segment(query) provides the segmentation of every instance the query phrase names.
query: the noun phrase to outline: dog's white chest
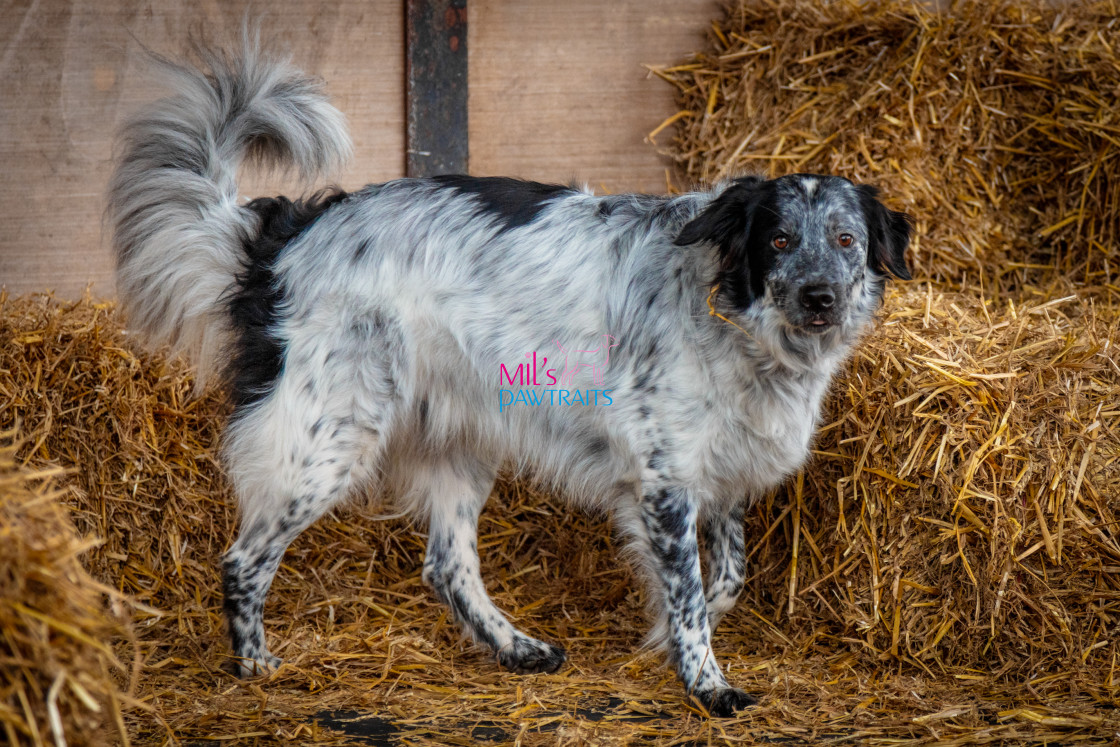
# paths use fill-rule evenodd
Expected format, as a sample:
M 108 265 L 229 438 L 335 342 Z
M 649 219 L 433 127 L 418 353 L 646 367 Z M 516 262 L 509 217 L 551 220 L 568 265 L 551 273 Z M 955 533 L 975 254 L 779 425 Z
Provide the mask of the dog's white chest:
M 717 492 L 744 489 L 751 492 L 765 491 L 781 483 L 802 466 L 808 457 L 827 378 L 804 381 L 789 380 L 775 385 L 756 385 L 725 400 L 727 406 L 709 413 L 695 447 L 695 457 L 703 472 L 699 477 L 704 482 L 718 487 Z

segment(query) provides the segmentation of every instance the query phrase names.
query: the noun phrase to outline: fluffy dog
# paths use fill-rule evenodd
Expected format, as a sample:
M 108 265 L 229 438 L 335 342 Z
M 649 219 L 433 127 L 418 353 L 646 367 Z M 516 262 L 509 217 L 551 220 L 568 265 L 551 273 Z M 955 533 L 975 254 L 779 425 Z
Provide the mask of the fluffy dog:
M 261 608 L 286 546 L 324 512 L 358 491 L 388 492 L 430 530 L 422 576 L 469 636 L 492 650 L 502 666 L 520 673 L 554 671 L 566 660 L 564 650 L 519 632 L 489 599 L 479 569 L 476 522 L 501 468 L 522 472 L 573 502 L 608 509 L 645 573 L 655 620 L 651 640 L 663 646 L 683 685 L 713 715 L 725 716 L 754 700 L 728 684 L 710 648 L 711 631 L 736 600 L 744 579 L 743 512 L 749 501 L 778 485 L 806 462 L 822 399 L 834 374 L 874 316 L 889 276 L 909 277 L 904 257 L 911 233 L 910 218 L 881 205 L 875 189 L 832 176 L 792 175 L 770 181 L 749 177 L 679 196 L 593 195 L 579 189 L 499 178 L 456 176 L 400 180 L 305 199 L 263 198 L 239 205 L 235 179 L 243 157 L 256 156 L 313 177 L 341 165 L 350 153 L 345 124 L 314 81 L 249 44 L 236 57 L 202 50 L 199 67 L 162 61 L 175 92 L 139 114 L 123 130 L 109 198 L 120 297 L 134 329 L 155 346 L 169 346 L 193 360 L 201 380 L 217 372 L 229 386 L 235 407 L 224 444 L 224 460 L 240 502 L 240 533 L 224 558 L 224 604 L 232 646 L 246 675 L 278 666 L 266 645 Z M 607 334 L 614 342 L 594 390 L 550 391 L 557 344 L 566 350 L 595 350 Z M 701 578 L 701 537 L 708 564 L 707 585 Z M 517 405 L 500 403 L 516 383 Z

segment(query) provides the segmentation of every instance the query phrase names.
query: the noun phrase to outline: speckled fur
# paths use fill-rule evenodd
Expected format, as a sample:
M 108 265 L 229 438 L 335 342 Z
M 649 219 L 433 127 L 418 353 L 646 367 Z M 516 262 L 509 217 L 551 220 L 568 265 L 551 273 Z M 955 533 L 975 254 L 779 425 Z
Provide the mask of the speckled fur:
M 254 368 L 228 429 L 223 455 L 242 508 L 240 533 L 224 559 L 226 609 L 233 646 L 246 675 L 278 666 L 266 645 L 262 619 L 264 598 L 287 545 L 323 513 L 357 492 L 385 492 L 430 529 L 423 577 L 469 635 L 515 672 L 553 671 L 564 662 L 564 650 L 521 634 L 488 598 L 479 570 L 476 523 L 500 469 L 514 469 L 579 505 L 609 509 L 650 587 L 654 643 L 663 647 L 687 691 L 718 716 L 752 703 L 752 697 L 729 686 L 710 648 L 711 631 L 737 599 L 744 576 L 743 511 L 749 501 L 778 485 L 805 463 L 828 382 L 874 316 L 889 272 L 904 276 L 909 221 L 879 204 L 874 191 L 835 177 L 799 175 L 768 181 L 749 177 L 677 197 L 637 195 L 597 196 L 565 187 L 466 177 L 398 180 L 308 204 L 261 201 L 238 207 L 232 179 L 245 148 L 263 131 L 276 153 L 293 155 L 307 174 L 328 166 L 348 148 L 338 115 L 297 72 L 268 62 L 251 49 L 242 60 L 210 55 L 210 77 L 176 67 L 177 93 L 129 125 L 111 196 L 121 294 L 136 327 L 156 342 L 176 341 L 205 370 L 223 357 L 228 380 L 240 381 L 261 349 L 276 360 Z M 498 407 L 499 368 L 564 349 L 594 351 L 605 334 L 615 339 L 599 388 L 612 390 L 610 406 Z M 830 288 L 828 308 L 805 301 L 808 286 Z M 277 249 L 270 224 L 299 227 Z M 706 591 L 701 575 L 701 536 L 710 568 Z M 247 322 L 232 311 L 250 307 L 265 318 Z M 714 286 L 713 304 L 732 324 L 708 313 L 708 298 Z M 157 167 L 182 162 L 179 172 Z

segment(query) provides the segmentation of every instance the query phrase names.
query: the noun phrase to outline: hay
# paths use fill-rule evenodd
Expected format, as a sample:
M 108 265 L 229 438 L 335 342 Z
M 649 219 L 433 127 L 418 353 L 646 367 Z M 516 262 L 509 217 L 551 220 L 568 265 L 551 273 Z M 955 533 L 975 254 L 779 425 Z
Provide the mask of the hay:
M 796 649 L 823 653 L 841 651 L 942 681 L 947 693 L 996 687 L 1068 707 L 1085 715 L 1117 700 L 1120 540 L 1116 393 L 1120 384 L 1116 267 L 1120 238 L 1120 24 L 1115 3 L 954 2 L 944 14 L 901 0 L 850 2 L 743 0 L 712 25 L 712 50 L 684 64 L 654 71 L 678 87 L 681 106 L 672 152 L 692 179 L 713 180 L 744 172 L 774 176 L 803 170 L 834 173 L 882 186 L 889 202 L 916 215 L 919 231 L 912 258 L 918 282 L 891 292 L 879 327 L 857 353 L 828 406 L 814 461 L 797 481 L 755 510 L 751 530 L 765 539 L 752 555 L 748 604 Z
M 1024 0 L 957 0 L 942 14 L 910 0 L 824 1 L 749 0 L 729 6 L 725 19 L 713 23 L 712 50 L 683 65 L 653 70 L 680 88 L 679 132 L 671 152 L 691 178 L 710 181 L 744 171 L 777 175 L 801 171 L 834 173 L 877 184 L 917 216 L 920 240 L 912 258 L 921 276 L 956 284 L 983 279 L 989 289 L 1016 290 L 1028 276 L 1043 284 L 1061 276 L 1100 286 L 1114 283 L 1120 232 L 1120 6 L 1115 1 L 1047 3 Z
M 118 652 L 127 647 L 128 636 L 120 618 L 106 610 L 106 598 L 115 596 L 91 578 L 78 559 L 93 543 L 79 539 L 53 485 L 59 469 L 36 471 L 20 467 L 15 460 L 16 449 L 10 433 L 0 433 L 0 733 L 9 745 L 84 745 L 109 744 L 111 733 L 128 743 L 120 708 L 126 697 L 117 684 L 127 674 L 109 642 L 116 641 Z
M 1120 516 L 1115 499 L 1119 486 L 1116 393 L 1120 380 L 1115 354 L 1120 338 L 1120 320 L 1116 307 L 1073 296 L 1018 305 L 982 299 L 974 294 L 935 292 L 929 284 L 892 296 L 881 327 L 858 352 L 829 407 L 825 425 L 804 480 L 784 491 L 774 505 L 789 508 L 791 522 L 759 550 L 755 563 L 774 600 L 761 608 L 792 637 L 849 646 L 868 658 L 902 661 L 931 675 L 970 668 L 977 674 L 1016 681 L 1046 679 L 1039 692 L 1088 690 L 1105 702 L 1117 695 L 1111 665 L 1119 652 L 1115 623 L 1120 616 Z M 774 508 L 769 508 L 755 521 L 755 532 L 767 531 Z
M 321 520 L 291 547 L 273 586 L 265 621 L 287 666 L 267 683 L 237 681 L 221 670 L 230 660 L 222 622 L 218 559 L 234 533 L 233 501 L 217 462 L 218 434 L 228 412 L 221 392 L 192 400 L 192 379 L 181 366 L 133 352 L 111 305 L 87 301 L 62 305 L 45 296 L 0 300 L 0 427 L 19 425 L 25 436 L 19 457 L 35 465 L 70 465 L 63 496 L 81 530 L 105 538 L 82 557 L 94 574 L 145 606 L 137 614 L 142 671 L 136 698 L 150 708 L 125 713 L 131 736 L 140 742 L 215 738 L 250 741 L 266 736 L 303 741 L 340 739 L 319 722 L 339 723 L 337 711 L 354 708 L 391 719 L 396 729 L 446 743 L 448 735 L 469 735 L 479 720 L 494 733 L 517 733 L 529 720 L 544 720 L 543 742 L 582 720 L 569 712 L 576 707 L 601 706 L 612 698 L 647 699 L 654 693 L 679 708 L 677 685 L 655 656 L 631 660 L 645 627 L 629 576 L 599 520 L 573 516 L 520 485 L 501 488 L 501 507 L 488 510 L 482 519 L 480 549 L 496 601 L 536 635 L 565 643 L 578 662 L 608 661 L 608 671 L 621 666 L 641 680 L 610 687 L 571 673 L 526 679 L 500 671 L 489 656 L 461 640 L 454 625 L 420 580 L 425 536 L 404 521 L 378 521 L 348 512 Z

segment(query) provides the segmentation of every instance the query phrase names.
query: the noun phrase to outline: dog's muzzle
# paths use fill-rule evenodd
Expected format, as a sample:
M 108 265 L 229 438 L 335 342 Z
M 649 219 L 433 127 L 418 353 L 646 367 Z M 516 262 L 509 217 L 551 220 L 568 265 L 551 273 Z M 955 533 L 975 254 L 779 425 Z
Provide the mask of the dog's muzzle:
M 798 327 L 805 332 L 814 333 L 821 333 L 833 327 L 837 322 L 838 296 L 832 285 L 820 283 L 802 286 L 798 293 Z

